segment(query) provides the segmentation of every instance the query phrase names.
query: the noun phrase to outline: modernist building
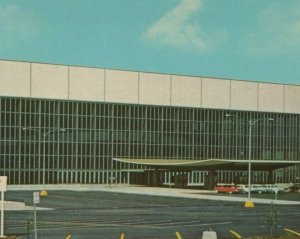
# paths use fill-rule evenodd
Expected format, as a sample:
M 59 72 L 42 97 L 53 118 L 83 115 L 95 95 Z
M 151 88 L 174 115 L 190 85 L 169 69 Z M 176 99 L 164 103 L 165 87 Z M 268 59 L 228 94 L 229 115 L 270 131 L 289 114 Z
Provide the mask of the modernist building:
M 41 184 L 43 179 L 48 184 L 87 183 L 109 183 L 112 178 L 118 183 L 148 183 L 152 171 L 159 172 L 159 182 L 168 184 L 184 171 L 188 184 L 203 184 L 208 171 L 214 170 L 219 182 L 232 182 L 237 179 L 242 180 L 247 174 L 247 164 L 249 153 L 249 138 L 251 138 L 251 158 L 253 162 L 253 181 L 269 181 L 272 170 L 272 180 L 278 182 L 293 182 L 300 174 L 300 85 L 275 84 L 193 76 L 184 76 L 60 65 L 0 60 L 0 175 L 8 175 L 8 184 Z

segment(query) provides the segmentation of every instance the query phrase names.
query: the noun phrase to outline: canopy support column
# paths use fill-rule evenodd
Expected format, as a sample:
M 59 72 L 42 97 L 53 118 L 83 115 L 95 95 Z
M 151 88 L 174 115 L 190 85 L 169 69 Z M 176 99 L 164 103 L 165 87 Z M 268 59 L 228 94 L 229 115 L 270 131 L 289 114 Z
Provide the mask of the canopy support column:
M 210 170 L 206 176 L 205 175 L 204 184 L 204 189 L 207 190 L 214 190 L 212 189 L 216 186 L 217 180 L 217 175 L 215 170 Z
M 269 170 L 268 172 L 267 179 L 267 183 L 269 184 L 273 184 L 274 182 L 274 175 L 273 170 Z

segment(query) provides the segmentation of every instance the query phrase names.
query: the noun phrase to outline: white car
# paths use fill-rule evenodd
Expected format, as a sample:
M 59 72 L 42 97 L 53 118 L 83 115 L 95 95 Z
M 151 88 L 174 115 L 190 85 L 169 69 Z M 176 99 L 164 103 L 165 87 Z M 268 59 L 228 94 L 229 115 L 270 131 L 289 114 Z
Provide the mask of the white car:
M 252 184 L 251 187 L 251 192 L 254 193 L 277 193 L 281 190 L 280 189 L 277 185 L 273 184 Z M 249 188 L 248 185 L 242 184 L 238 184 L 236 187 L 240 193 L 247 193 L 249 192 Z

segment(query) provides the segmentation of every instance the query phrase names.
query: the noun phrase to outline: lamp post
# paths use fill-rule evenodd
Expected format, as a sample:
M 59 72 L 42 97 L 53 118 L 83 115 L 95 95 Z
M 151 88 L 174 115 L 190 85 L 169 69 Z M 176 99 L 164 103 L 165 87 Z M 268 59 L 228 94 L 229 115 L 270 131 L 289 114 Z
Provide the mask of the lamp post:
M 251 169 L 252 151 L 252 130 L 253 126 L 255 126 L 257 122 L 262 121 L 272 121 L 275 119 L 271 118 L 258 118 L 260 119 L 251 120 L 250 119 L 248 123 L 249 125 L 249 130 L 248 149 L 248 188 L 248 195 L 247 199 L 244 204 L 245 208 L 253 208 L 254 206 L 254 204 L 252 200 L 251 199 Z M 234 117 L 234 116 L 230 114 L 227 114 L 224 116 L 229 117 Z
M 40 193 L 41 196 L 47 196 L 48 194 L 48 193 L 45 188 L 45 171 L 46 165 L 45 161 L 46 157 L 46 139 L 47 135 L 48 135 L 53 132 L 63 132 L 67 131 L 63 128 L 58 128 L 52 129 L 48 131 L 46 131 L 38 130 L 34 128 L 30 128 L 24 127 L 23 129 L 24 131 L 29 130 L 37 132 L 39 136 L 39 141 L 41 141 L 41 135 L 43 135 L 43 155 L 42 172 L 42 182 L 43 188 L 41 192 Z M 40 157 L 41 157 L 40 153 L 39 156 Z
M 245 208 L 253 208 L 254 206 L 254 204 L 252 200 L 251 199 L 251 169 L 252 151 L 252 129 L 255 124 L 260 121 L 266 120 L 268 121 L 272 121 L 275 119 L 271 118 L 261 118 L 259 119 L 253 120 L 249 120 L 249 136 L 248 145 L 249 149 L 248 156 L 248 197 L 245 203 Z

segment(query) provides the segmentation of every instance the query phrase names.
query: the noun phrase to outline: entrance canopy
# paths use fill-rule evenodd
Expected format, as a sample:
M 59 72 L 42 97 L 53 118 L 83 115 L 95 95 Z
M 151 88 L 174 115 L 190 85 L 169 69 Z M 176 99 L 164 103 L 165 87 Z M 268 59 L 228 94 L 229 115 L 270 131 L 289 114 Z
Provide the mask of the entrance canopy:
M 139 165 L 144 165 L 156 169 L 179 170 L 241 170 L 247 170 L 249 161 L 247 160 L 241 160 L 219 159 L 193 160 L 185 160 L 177 159 L 179 160 L 169 159 L 141 159 L 119 158 L 113 158 L 114 161 L 132 164 Z M 296 161 L 260 160 L 251 160 L 251 169 L 258 171 L 266 171 L 273 170 L 290 166 L 297 164 L 300 164 L 300 161 Z

